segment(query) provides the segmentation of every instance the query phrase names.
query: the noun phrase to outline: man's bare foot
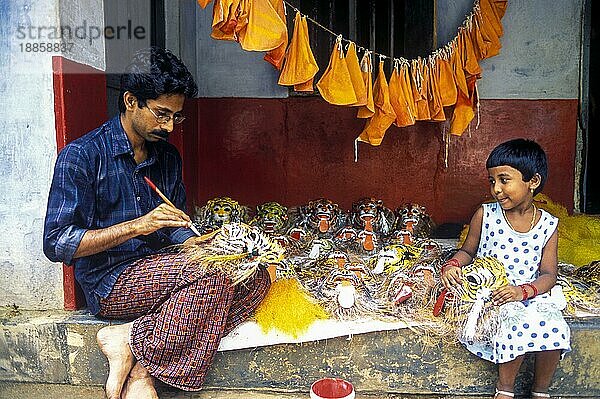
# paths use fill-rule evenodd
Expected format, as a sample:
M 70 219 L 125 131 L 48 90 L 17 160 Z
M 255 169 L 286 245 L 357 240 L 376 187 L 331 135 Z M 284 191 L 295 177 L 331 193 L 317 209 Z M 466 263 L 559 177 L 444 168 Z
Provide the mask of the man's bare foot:
M 100 348 L 107 358 L 109 363 L 109 373 L 105 388 L 108 399 L 120 399 L 121 392 L 126 379 L 135 363 L 135 359 L 129 345 L 129 336 L 132 323 L 108 326 L 99 330 L 97 334 L 97 341 Z
M 136 362 L 130 373 L 122 392 L 122 399 L 158 399 L 158 396 L 154 386 L 154 379 L 144 367 L 138 362 Z

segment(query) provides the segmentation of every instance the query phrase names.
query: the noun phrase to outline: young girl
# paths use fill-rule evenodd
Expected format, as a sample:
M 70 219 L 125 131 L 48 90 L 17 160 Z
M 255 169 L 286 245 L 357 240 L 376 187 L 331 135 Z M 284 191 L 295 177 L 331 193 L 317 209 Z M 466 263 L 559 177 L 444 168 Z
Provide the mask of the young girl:
M 534 195 L 541 191 L 547 178 L 547 160 L 543 149 L 535 142 L 523 139 L 516 139 L 501 144 L 492 151 L 486 162 L 491 193 L 497 202 L 482 205 L 472 217 L 467 237 L 461 248 L 442 268 L 442 282 L 448 289 L 461 283 L 461 266 L 468 264 L 476 257 L 492 256 L 503 262 L 510 285 L 498 289 L 492 293 L 492 302 L 500 307 L 500 326 L 490 345 L 462 342 L 469 351 L 484 359 L 499 364 L 499 375 L 494 398 L 499 399 L 513 398 L 514 383 L 525 354 L 531 351 L 535 357 L 535 374 L 531 394 L 532 398 L 549 398 L 548 389 L 562 353 L 570 351 L 570 330 L 560 312 L 567 305 L 560 287 L 555 285 L 557 277 L 557 231 L 558 219 L 541 209 L 537 208 L 533 202 Z

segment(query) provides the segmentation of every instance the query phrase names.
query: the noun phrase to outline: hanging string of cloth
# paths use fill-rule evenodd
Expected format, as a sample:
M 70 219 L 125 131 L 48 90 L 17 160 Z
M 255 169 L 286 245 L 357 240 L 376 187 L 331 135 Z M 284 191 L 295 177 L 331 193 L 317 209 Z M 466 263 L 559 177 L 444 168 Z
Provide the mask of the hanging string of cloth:
M 479 112 L 479 100 L 476 83 L 481 77 L 480 61 L 499 54 L 503 32 L 501 20 L 505 13 L 508 0 L 475 0 L 473 7 L 453 39 L 427 56 L 415 59 L 395 58 L 361 47 L 305 15 L 286 0 L 214 0 L 211 35 L 214 39 L 237 41 L 244 50 L 266 52 L 264 59 L 281 72 L 277 84 L 293 87 L 296 92 L 314 92 L 314 78 L 319 69 L 309 43 L 308 22 L 336 37 L 328 66 L 316 85 L 323 99 L 332 104 L 357 108 L 357 117 L 366 119 L 364 128 L 355 140 L 355 160 L 357 160 L 358 141 L 376 146 L 380 145 L 390 125 L 401 127 L 413 125 L 418 121 L 449 121 L 449 127 L 444 134 L 446 167 L 449 136 L 461 136 Z M 286 6 L 295 11 L 293 32 L 290 41 L 286 23 Z M 385 60 L 392 62 L 393 68 L 388 82 L 383 66 Z M 373 83 L 373 57 L 378 58 L 379 69 Z M 203 9 L 213 0 L 196 0 Z M 356 51 L 363 51 L 360 62 Z M 478 116 L 476 128 L 480 125 Z

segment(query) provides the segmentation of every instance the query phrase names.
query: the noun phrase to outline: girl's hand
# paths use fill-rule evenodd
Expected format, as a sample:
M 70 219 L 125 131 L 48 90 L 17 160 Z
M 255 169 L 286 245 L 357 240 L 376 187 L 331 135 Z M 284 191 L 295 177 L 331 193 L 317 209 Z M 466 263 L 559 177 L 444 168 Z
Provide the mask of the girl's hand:
M 443 284 L 445 288 L 449 290 L 454 286 L 460 286 L 462 279 L 462 272 L 460 267 L 452 266 L 445 266 L 441 278 Z
M 503 287 L 499 288 L 492 293 L 492 300 L 495 305 L 499 306 L 509 302 L 517 301 L 521 301 L 523 297 L 522 291 L 520 287 L 511 285 L 508 285 Z

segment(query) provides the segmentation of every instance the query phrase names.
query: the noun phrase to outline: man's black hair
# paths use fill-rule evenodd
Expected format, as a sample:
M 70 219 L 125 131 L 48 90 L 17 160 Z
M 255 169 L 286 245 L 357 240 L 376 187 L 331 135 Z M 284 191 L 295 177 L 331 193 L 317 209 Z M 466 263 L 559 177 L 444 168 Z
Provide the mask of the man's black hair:
M 492 150 L 486 162 L 486 168 L 490 168 L 507 165 L 512 167 L 520 171 L 525 182 L 530 181 L 536 173 L 540 175 L 541 179 L 540 184 L 534 191 L 534 195 L 541 192 L 547 179 L 548 173 L 547 157 L 544 151 L 539 144 L 534 141 L 520 138 L 502 143 Z
M 136 52 L 131 63 L 126 68 L 121 77 L 118 104 L 120 113 L 125 113 L 125 106 L 123 96 L 127 90 L 137 97 L 139 107 L 145 107 L 147 99 L 155 99 L 164 94 L 182 94 L 189 98 L 195 97 L 197 93 L 197 86 L 191 74 L 183 62 L 168 50 L 155 46 Z

